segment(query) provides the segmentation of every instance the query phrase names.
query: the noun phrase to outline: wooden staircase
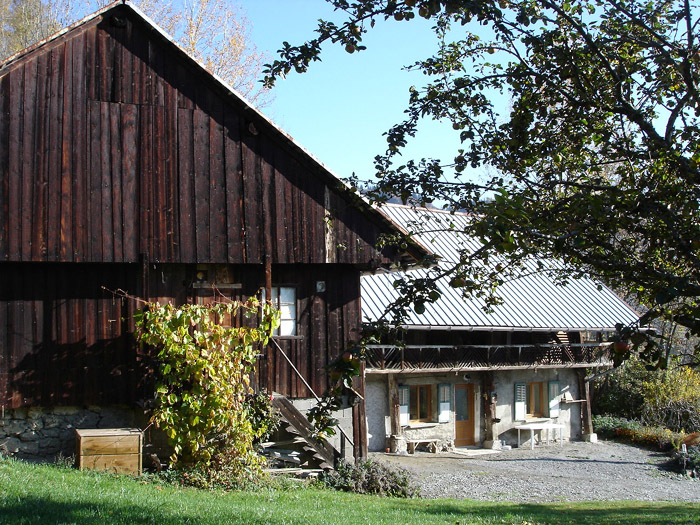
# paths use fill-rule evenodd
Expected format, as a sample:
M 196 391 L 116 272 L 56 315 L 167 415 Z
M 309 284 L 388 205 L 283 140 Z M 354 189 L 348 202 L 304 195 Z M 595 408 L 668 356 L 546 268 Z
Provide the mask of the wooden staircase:
M 569 346 L 570 344 L 569 333 L 562 331 L 557 332 L 535 332 L 534 337 L 534 344 L 555 344 Z
M 284 396 L 274 393 L 272 404 L 280 413 L 282 420 L 281 428 L 277 431 L 274 440 L 267 443 L 263 443 L 264 455 L 275 460 L 278 465 L 296 467 L 304 469 L 333 469 L 340 455 L 338 451 L 326 440 L 319 440 L 312 437 L 313 427 L 304 415 Z

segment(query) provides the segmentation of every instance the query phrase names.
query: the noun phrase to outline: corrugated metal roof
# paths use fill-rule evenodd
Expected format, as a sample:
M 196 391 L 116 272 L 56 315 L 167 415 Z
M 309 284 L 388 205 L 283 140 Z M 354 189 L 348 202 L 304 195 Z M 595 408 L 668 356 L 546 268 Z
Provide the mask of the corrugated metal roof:
M 404 324 L 409 328 L 457 328 L 461 329 L 575 331 L 614 330 L 616 323 L 629 324 L 636 322 L 638 315 L 610 289 L 590 278 L 570 279 L 566 285 L 557 284 L 552 273 L 564 266 L 557 260 L 533 260 L 527 262 L 527 272 L 501 285 L 496 293 L 505 300 L 503 304 L 495 306 L 491 314 L 483 311 L 484 301 L 478 298 L 465 299 L 459 290 L 451 287 L 447 279 L 441 279 L 436 283 L 442 295 L 436 303 L 426 304 L 425 312 L 419 315 L 412 311 Z M 419 242 L 441 257 L 438 267 L 448 267 L 459 260 L 460 251 L 472 252 L 481 245 L 478 241 L 460 232 L 466 227 L 469 215 L 461 213 L 452 214 L 442 211 L 396 205 L 386 205 L 380 210 L 405 229 L 414 232 Z M 399 296 L 392 283 L 400 276 L 394 272 L 362 276 L 362 318 L 373 321 L 380 318 L 388 305 Z M 415 277 L 428 277 L 432 270 L 422 269 L 408 272 Z M 538 271 L 538 264 L 544 264 L 548 271 Z

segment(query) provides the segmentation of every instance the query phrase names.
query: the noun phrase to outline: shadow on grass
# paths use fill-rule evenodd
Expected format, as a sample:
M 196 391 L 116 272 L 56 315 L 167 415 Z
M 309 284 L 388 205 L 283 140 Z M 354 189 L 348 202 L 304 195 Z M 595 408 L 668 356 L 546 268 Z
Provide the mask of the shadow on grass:
M 186 512 L 181 509 L 170 509 L 167 503 L 159 504 L 142 505 L 133 503 L 119 503 L 112 501 L 106 504 L 58 501 L 49 498 L 33 497 L 24 497 L 17 503 L 10 502 L 0 505 L 0 525 L 52 524 L 62 524 L 155 525 L 208 525 L 217 523 L 263 525 L 290 522 L 283 520 L 278 520 L 273 516 L 268 518 L 252 512 L 248 513 L 244 509 L 236 508 L 213 510 L 194 506 Z
M 669 503 L 600 503 L 552 504 L 548 505 L 420 500 L 373 499 L 367 507 L 354 500 L 355 508 L 349 514 L 343 513 L 344 518 L 353 522 L 368 521 L 375 514 L 382 523 L 458 523 L 462 524 L 521 523 L 554 524 L 562 523 L 591 524 L 610 523 L 623 524 L 669 524 L 700 523 L 700 505 Z M 210 512 L 205 509 L 173 510 L 166 506 L 129 504 L 112 501 L 103 506 L 94 503 L 76 502 L 60 502 L 46 498 L 28 496 L 15 503 L 8 502 L 0 508 L 0 524 L 57 523 L 144 524 L 177 524 L 244 523 L 249 524 L 330 523 L 334 522 L 327 509 L 319 514 L 312 511 L 302 520 L 304 508 L 291 515 L 283 516 L 284 512 L 275 506 L 295 505 L 290 501 L 281 500 L 272 504 L 264 515 L 240 507 Z
M 28 496 L 15 503 L 7 502 L 0 507 L 0 524 L 17 524 L 82 523 L 167 524 L 184 523 L 198 524 L 207 522 L 198 517 L 171 513 L 167 508 L 155 509 L 151 506 L 130 505 L 111 503 L 107 506 L 94 503 L 58 501 L 46 498 Z
M 430 505 L 420 509 L 420 513 L 416 515 L 416 522 L 420 522 L 422 513 L 424 521 L 437 520 L 453 523 L 486 523 L 589 524 L 627 524 L 631 525 L 646 524 L 670 525 L 681 524 L 700 524 L 700 504 L 663 502 L 655 503 L 631 502 L 593 502 L 550 504 L 546 505 L 534 504 L 518 504 L 486 502 L 470 502 L 467 507 L 447 501 L 433 500 Z

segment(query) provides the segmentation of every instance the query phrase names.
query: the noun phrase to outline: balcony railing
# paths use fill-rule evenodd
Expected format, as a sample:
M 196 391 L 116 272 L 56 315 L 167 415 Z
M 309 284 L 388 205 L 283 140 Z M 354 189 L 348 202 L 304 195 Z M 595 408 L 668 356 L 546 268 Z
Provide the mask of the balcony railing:
M 612 343 L 589 343 L 587 344 L 540 344 L 518 345 L 467 345 L 461 346 L 439 345 L 409 345 L 402 347 L 383 345 L 369 345 L 367 351 L 366 366 L 368 370 L 382 371 L 387 370 L 407 371 L 412 370 L 454 370 L 548 366 L 599 366 L 611 364 L 610 351 Z

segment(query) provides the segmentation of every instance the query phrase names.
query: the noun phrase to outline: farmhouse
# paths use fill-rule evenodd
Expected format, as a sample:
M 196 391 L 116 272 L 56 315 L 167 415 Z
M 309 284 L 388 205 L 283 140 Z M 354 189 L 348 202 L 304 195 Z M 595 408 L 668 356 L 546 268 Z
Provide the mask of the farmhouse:
M 536 261 L 531 261 L 529 271 L 503 284 L 498 293 L 506 300 L 490 313 L 484 312 L 481 299 L 466 299 L 443 278 L 437 284 L 443 296 L 420 314 L 413 312 L 401 323 L 406 331 L 401 345 L 374 345 L 370 349 L 366 364 L 366 389 L 369 450 L 400 449 L 422 442 L 440 447 L 479 445 L 498 448 L 503 442 L 514 444 L 518 438 L 517 426 L 524 426 L 523 441 L 531 439 L 528 425 L 570 440 L 592 432 L 585 377 L 587 369 L 609 364 L 605 335 L 614 331 L 616 323 L 629 324 L 637 322 L 638 315 L 609 289 L 588 278 L 571 279 L 565 287 L 555 284 L 557 261 L 539 261 L 547 271 L 541 271 Z M 461 250 L 474 251 L 480 246 L 478 242 L 461 234 L 469 219 L 469 215 L 387 204 L 381 210 L 441 258 L 438 266 L 446 267 L 457 261 Z M 398 275 L 378 272 L 362 278 L 362 312 L 364 320 L 377 321 L 398 294 L 393 285 Z M 419 269 L 408 272 L 420 278 L 431 270 Z
M 414 261 L 426 253 L 418 244 L 402 252 L 374 248 L 379 234 L 396 234 L 396 225 L 357 196 L 292 139 L 188 55 L 129 2 L 116 2 L 0 64 L 0 441 L 3 450 L 27 456 L 50 456 L 59 451 L 71 452 L 75 428 L 142 426 L 140 406 L 152 396 L 152 360 L 133 341 L 135 301 L 117 297 L 103 289 L 121 290 L 146 300 L 177 303 L 211 301 L 224 296 L 237 299 L 265 291 L 284 312 L 276 343 L 261 351 L 256 368 L 255 384 L 297 401 L 313 398 L 302 377 L 315 392 L 322 393 L 328 385 L 324 366 L 360 336 L 360 273 Z M 367 456 L 365 404 L 361 402 L 347 411 L 352 430 L 350 439 L 355 457 Z M 364 393 L 364 378 L 359 378 L 354 390 Z

